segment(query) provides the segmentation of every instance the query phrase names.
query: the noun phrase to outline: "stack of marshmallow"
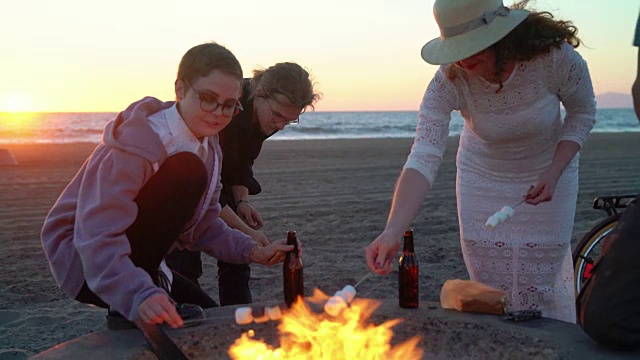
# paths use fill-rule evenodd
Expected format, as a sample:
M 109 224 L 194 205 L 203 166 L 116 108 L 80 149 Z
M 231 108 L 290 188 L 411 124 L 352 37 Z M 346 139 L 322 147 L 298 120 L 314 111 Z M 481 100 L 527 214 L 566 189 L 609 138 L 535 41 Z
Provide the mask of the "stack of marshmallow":
M 340 314 L 348 305 L 354 298 L 356 294 L 356 289 L 350 285 L 346 285 L 342 290 L 338 291 L 325 303 L 324 308 L 325 312 L 329 314 L 334 317 Z
M 492 230 L 499 224 L 504 222 L 514 216 L 515 212 L 511 206 L 504 206 L 501 210 L 495 213 L 487 219 L 485 224 L 485 228 Z
M 282 312 L 279 306 L 273 307 L 260 307 L 256 308 L 246 307 L 240 307 L 235 310 L 235 320 L 237 324 L 242 325 L 249 324 L 253 322 L 258 323 L 262 323 L 271 320 L 279 320 L 282 316 Z M 324 305 L 324 311 L 334 317 L 339 315 L 352 301 L 356 295 L 356 290 L 352 285 L 347 285 L 341 290 L 336 292 Z
M 273 307 L 260 307 L 253 309 L 250 307 L 241 307 L 236 309 L 235 314 L 235 320 L 237 324 L 242 325 L 249 324 L 255 321 L 255 323 L 262 323 L 271 320 L 278 320 L 282 317 L 282 313 L 279 306 Z

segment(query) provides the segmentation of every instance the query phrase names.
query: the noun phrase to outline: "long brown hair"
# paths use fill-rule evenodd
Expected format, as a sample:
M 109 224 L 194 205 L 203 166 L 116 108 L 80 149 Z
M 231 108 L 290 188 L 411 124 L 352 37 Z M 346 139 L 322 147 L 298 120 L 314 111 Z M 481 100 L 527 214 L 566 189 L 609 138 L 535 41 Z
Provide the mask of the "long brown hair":
M 511 61 L 529 61 L 541 55 L 547 54 L 553 48 L 559 48 L 565 41 L 576 48 L 582 43 L 577 35 L 578 30 L 571 21 L 558 20 L 548 11 L 540 12 L 532 11 L 529 16 L 506 36 L 488 48 L 495 54 L 495 68 L 494 81 L 500 84 L 497 93 L 503 88 L 502 77 L 505 69 L 505 65 Z M 447 70 L 448 79 L 453 80 L 459 76 L 459 70 L 457 65 L 451 64 Z M 511 9 L 524 9 L 530 0 L 522 0 L 512 5 Z
M 314 83 L 308 71 L 303 68 L 298 64 L 289 62 L 282 63 L 278 63 L 266 69 L 257 69 L 253 71 L 253 76 L 250 82 L 251 97 L 255 96 L 259 85 L 268 96 L 280 94 L 287 98 L 292 105 L 303 110 L 308 107 L 314 108 L 314 104 L 321 98 L 322 94 L 314 92 Z

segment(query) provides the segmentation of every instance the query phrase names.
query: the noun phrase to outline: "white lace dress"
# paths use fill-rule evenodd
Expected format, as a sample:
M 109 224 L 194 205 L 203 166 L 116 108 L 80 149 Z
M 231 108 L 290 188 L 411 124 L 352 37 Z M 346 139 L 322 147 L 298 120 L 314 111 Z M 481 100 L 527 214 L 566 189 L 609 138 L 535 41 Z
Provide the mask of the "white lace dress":
M 559 180 L 552 201 L 533 206 L 525 204 L 518 207 L 513 218 L 490 231 L 484 228 L 486 219 L 504 206 L 518 203 L 543 170 L 549 166 L 559 140 L 571 140 L 582 146 L 595 121 L 595 100 L 587 65 L 578 53 L 567 43 L 560 48 L 529 62 L 518 63 L 501 91 L 496 93 L 498 86 L 478 77 L 471 78 L 459 77 L 453 81 L 446 79 L 446 66 L 440 68 L 429 85 L 422 101 L 415 141 L 405 166 L 419 171 L 433 184 L 445 147 L 451 112 L 458 109 L 464 118 L 457 158 L 456 191 L 463 257 L 471 279 L 508 292 L 510 310 L 540 309 L 544 316 L 570 322 L 576 321 L 570 241 L 575 213 L 578 185 L 578 154 L 571 162 Z M 564 121 L 561 116 L 560 102 L 567 111 Z

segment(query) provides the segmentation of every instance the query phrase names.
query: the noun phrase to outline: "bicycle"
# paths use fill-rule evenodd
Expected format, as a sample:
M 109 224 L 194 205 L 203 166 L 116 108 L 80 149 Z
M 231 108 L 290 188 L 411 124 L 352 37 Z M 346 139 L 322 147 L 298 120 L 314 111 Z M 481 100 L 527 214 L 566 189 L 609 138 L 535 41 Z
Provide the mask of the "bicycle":
M 591 277 L 591 270 L 596 259 L 600 252 L 602 240 L 616 227 L 621 216 L 621 212 L 617 209 L 623 209 L 629 206 L 639 194 L 628 194 L 624 195 L 598 196 L 593 201 L 593 209 L 604 210 L 607 214 L 607 218 L 601 221 L 589 230 L 578 242 L 572 254 L 573 259 L 575 292 L 577 297 L 585 281 Z

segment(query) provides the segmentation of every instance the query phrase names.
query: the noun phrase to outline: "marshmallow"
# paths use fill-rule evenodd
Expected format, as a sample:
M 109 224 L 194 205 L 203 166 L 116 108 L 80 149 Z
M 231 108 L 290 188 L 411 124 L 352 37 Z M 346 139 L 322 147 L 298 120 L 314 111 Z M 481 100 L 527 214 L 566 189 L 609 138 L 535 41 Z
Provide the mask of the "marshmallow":
M 499 222 L 500 223 L 501 223 L 507 220 L 508 216 L 508 215 L 499 211 L 500 212 L 496 212 L 493 216 L 497 218 Z
M 269 316 L 267 315 L 264 307 L 259 307 L 255 309 L 254 309 L 252 313 L 254 321 L 257 323 L 263 323 L 269 321 Z
M 487 230 L 492 230 L 500 223 L 500 219 L 495 216 L 495 214 L 491 216 L 490 216 L 485 224 L 485 228 L 489 229 Z
M 273 307 L 267 307 L 266 306 L 265 311 L 270 320 L 279 320 L 282 316 L 282 314 L 280 308 L 277 306 Z
M 505 206 L 499 211 L 502 213 L 506 214 L 508 218 L 513 217 L 515 213 L 515 210 L 510 206 Z
M 241 325 L 248 324 L 252 322 L 253 322 L 252 309 L 249 307 L 240 307 L 235 310 L 235 320 L 237 324 Z
M 325 312 L 326 312 L 332 316 L 336 316 L 340 314 L 347 306 L 347 304 L 344 300 L 343 298 L 339 297 L 333 296 L 325 303 L 324 308 Z
M 501 210 L 495 213 L 490 217 L 487 220 L 485 224 L 485 228 L 492 230 L 499 224 L 504 222 L 514 216 L 515 210 L 510 206 L 503 206 Z
M 341 291 L 337 291 L 334 295 L 334 297 L 338 297 L 342 298 L 342 299 L 345 303 L 349 303 L 349 300 L 347 294 L 343 292 L 345 291 L 339 290 Z
M 347 285 L 341 290 L 343 294 L 345 294 L 347 298 L 346 302 L 349 303 L 353 300 L 356 295 L 356 290 L 353 286 L 349 285 Z

